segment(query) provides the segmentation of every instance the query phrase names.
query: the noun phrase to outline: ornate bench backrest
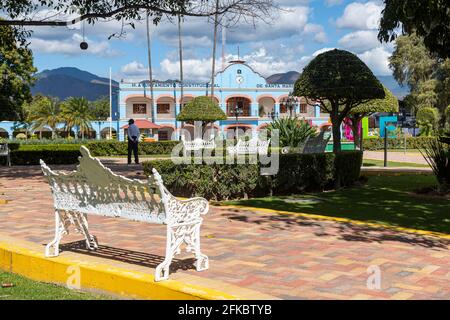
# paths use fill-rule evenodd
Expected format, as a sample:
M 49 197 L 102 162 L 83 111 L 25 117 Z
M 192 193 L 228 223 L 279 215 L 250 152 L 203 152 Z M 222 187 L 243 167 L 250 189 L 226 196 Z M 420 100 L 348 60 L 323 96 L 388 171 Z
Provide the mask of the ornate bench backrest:
M 75 171 L 68 173 L 52 171 L 41 159 L 42 172 L 47 176 L 53 194 L 55 209 L 115 217 L 122 217 L 132 220 L 160 223 L 165 223 L 166 218 L 165 209 L 161 195 L 161 187 L 164 188 L 159 174 L 155 174 L 155 178 L 149 177 L 148 183 L 135 179 L 129 179 L 113 173 L 110 169 L 105 167 L 97 158 L 93 158 L 86 147 L 82 146 L 80 150 L 82 155 L 79 159 L 80 163 Z
M 269 143 L 270 145 L 270 138 L 268 141 L 264 140 L 261 140 L 257 138 L 253 138 L 247 141 L 239 140 L 238 141 L 236 145 L 236 150 L 238 154 L 257 154 L 255 153 L 263 154 L 267 154 Z
M 303 149 L 303 153 L 320 153 L 325 152 L 326 147 L 331 137 L 331 136 L 328 130 L 322 130 L 318 136 L 313 138 L 309 137 L 305 143 Z
M 8 143 L 0 143 L 0 155 L 7 155 L 9 154 L 9 150 Z

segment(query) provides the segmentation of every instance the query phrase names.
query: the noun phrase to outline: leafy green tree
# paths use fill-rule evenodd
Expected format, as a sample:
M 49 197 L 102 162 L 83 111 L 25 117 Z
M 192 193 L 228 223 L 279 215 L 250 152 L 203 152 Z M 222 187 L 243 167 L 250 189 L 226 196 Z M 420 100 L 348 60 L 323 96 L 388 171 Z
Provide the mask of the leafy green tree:
M 34 83 L 33 75 L 36 71 L 33 65 L 32 51 L 28 49 L 25 42 L 16 41 L 16 33 L 14 29 L 8 26 L 0 26 L 0 117 L 0 121 L 5 120 L 17 121 L 18 120 L 23 120 L 24 114 L 23 106 L 25 102 L 31 101 L 30 85 Z
M 355 146 L 361 146 L 362 150 L 362 139 L 360 139 L 359 127 L 362 119 L 373 114 L 377 112 L 398 112 L 399 104 L 397 99 L 390 90 L 383 86 L 385 94 L 385 97 L 382 99 L 373 99 L 361 104 L 354 108 L 349 112 L 348 118 L 351 119 L 352 126 L 352 130 L 354 141 Z
M 65 122 L 66 126 L 66 130 L 69 131 L 76 126 L 81 134 L 82 139 L 84 139 L 84 134 L 92 129 L 91 122 L 94 118 L 89 107 L 89 101 L 83 97 L 71 97 L 62 103 L 61 112 L 62 110 L 62 116 Z
M 267 129 L 270 133 L 274 130 L 278 130 L 279 139 L 280 147 L 287 147 L 296 148 L 309 137 L 316 135 L 316 131 L 307 121 L 299 119 L 295 117 L 288 117 L 284 118 L 280 118 L 271 123 L 267 127 Z
M 419 109 L 425 107 L 434 107 L 438 109 L 441 114 L 444 114 L 446 106 L 450 103 L 450 59 L 438 59 L 431 54 L 423 43 L 423 39 L 414 33 L 410 35 L 397 37 L 394 53 L 390 58 L 390 66 L 393 71 L 395 79 L 402 85 L 408 85 L 411 91 L 404 101 L 413 114 L 416 114 Z M 441 127 L 445 127 L 444 117 L 442 117 Z
M 382 99 L 385 95 L 382 84 L 377 79 L 366 65 L 355 55 L 347 51 L 335 49 L 317 55 L 305 68 L 295 84 L 294 91 L 295 96 L 304 96 L 308 100 L 312 99 L 318 103 L 323 111 L 329 113 L 333 128 L 333 152 L 339 152 L 341 149 L 341 125 L 344 119 L 353 108 L 372 99 Z
M 448 105 L 445 110 L 445 130 L 450 133 L 450 105 Z
M 31 129 L 34 131 L 41 131 L 45 127 L 49 127 L 52 132 L 52 139 L 56 138 L 57 125 L 62 121 L 62 117 L 60 111 L 60 105 L 58 99 L 56 98 L 41 96 L 35 96 L 30 104 L 29 109 L 29 118 L 32 123 Z
M 429 52 L 425 46 L 422 38 L 413 33 L 412 35 L 398 37 L 395 43 L 395 47 L 393 52 L 389 59 L 389 65 L 393 72 L 394 77 L 400 85 L 408 85 L 411 91 L 415 90 L 419 84 L 419 83 L 430 79 L 436 71 L 438 67 L 438 61 Z
M 417 122 L 421 130 L 420 135 L 429 136 L 433 134 L 436 130 L 438 125 L 439 118 L 439 114 L 437 109 L 432 107 L 423 107 L 418 110 L 417 115 Z
M 430 52 L 437 55 L 442 58 L 450 58 L 450 2 L 446 0 L 384 0 L 385 5 L 380 22 L 378 37 L 380 41 L 389 42 L 394 40 L 398 36 L 397 31 L 401 26 L 403 34 L 410 34 L 415 33 L 424 38 L 424 44 Z
M 100 97 L 100 98 L 96 100 L 91 102 L 89 107 L 90 107 L 91 112 L 93 119 L 100 120 L 106 120 L 110 115 L 110 105 L 109 98 L 107 97 Z
M 198 96 L 188 102 L 177 116 L 175 120 L 182 121 L 202 121 L 202 132 L 203 134 L 208 124 L 218 120 L 226 120 L 227 118 L 226 114 L 222 110 L 217 103 L 207 96 Z

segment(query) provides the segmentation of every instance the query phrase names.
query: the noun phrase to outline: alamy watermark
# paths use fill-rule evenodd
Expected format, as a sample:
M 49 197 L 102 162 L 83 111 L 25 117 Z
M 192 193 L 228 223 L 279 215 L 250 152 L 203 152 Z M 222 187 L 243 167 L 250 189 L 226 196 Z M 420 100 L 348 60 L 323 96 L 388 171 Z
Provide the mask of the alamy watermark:
M 372 265 L 367 268 L 367 274 L 369 274 L 369 275 L 366 281 L 366 285 L 368 289 L 373 290 L 380 290 L 381 288 L 381 270 L 379 266 L 377 265 Z
M 172 149 L 171 156 L 171 160 L 176 164 L 203 164 L 207 165 L 216 164 L 236 164 L 240 165 L 255 164 L 260 164 L 260 175 L 274 175 L 278 173 L 279 167 L 279 131 L 263 129 L 256 131 L 247 130 L 246 132 L 240 128 L 233 130 L 234 136 L 228 139 L 218 132 L 218 130 L 209 128 L 204 129 L 201 122 L 196 121 L 190 130 L 184 129 L 180 129 L 181 141 Z M 175 132 L 173 133 L 172 140 L 176 140 Z

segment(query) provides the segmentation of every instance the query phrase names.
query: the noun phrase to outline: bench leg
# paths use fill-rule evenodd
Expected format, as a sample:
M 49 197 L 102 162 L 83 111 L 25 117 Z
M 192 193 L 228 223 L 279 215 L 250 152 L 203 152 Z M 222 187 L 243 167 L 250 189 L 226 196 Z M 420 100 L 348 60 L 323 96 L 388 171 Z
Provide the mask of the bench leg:
M 98 245 L 97 241 L 94 236 L 90 234 L 89 229 L 88 223 L 87 214 L 75 213 L 75 217 L 77 226 L 80 232 L 84 235 L 86 242 L 86 248 L 89 250 L 93 250 L 98 249 Z
M 196 270 L 199 271 L 203 271 L 208 269 L 209 267 L 209 260 L 207 256 L 201 253 L 200 240 L 200 232 L 201 222 L 198 222 L 192 229 L 190 234 L 185 239 L 187 246 L 186 250 L 189 252 L 194 251 L 194 252 L 196 259 Z
M 66 218 L 61 216 L 60 212 L 57 210 L 55 210 L 55 236 L 53 240 L 49 243 L 46 245 L 45 252 L 45 256 L 48 257 L 55 257 L 59 255 L 59 245 L 62 238 L 64 234 L 67 234 L 66 224 L 65 222 Z M 53 247 L 53 253 L 50 252 Z
M 188 252 L 194 252 L 196 259 L 196 271 L 202 271 L 209 268 L 209 261 L 207 256 L 201 253 L 200 244 L 200 231 L 201 221 L 196 223 L 183 225 L 167 226 L 167 234 L 166 255 L 164 261 L 157 266 L 155 273 L 155 281 L 165 280 L 169 278 L 169 273 L 170 265 L 175 255 L 180 253 L 180 247 L 183 242 L 187 245 L 186 250 Z
M 155 271 L 155 281 L 167 280 L 169 277 L 169 273 L 170 265 L 175 255 L 180 252 L 179 248 L 183 241 L 183 237 L 179 236 L 182 226 L 173 226 L 167 225 L 166 253 L 164 261 L 158 265 Z

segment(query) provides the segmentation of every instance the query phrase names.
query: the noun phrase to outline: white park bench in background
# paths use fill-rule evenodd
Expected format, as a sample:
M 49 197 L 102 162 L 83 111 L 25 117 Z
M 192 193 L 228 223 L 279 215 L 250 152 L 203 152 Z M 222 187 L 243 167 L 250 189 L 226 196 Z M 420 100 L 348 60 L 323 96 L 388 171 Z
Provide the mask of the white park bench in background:
M 261 140 L 258 138 L 253 138 L 247 141 L 242 140 L 238 140 L 237 144 L 235 146 L 231 146 L 227 148 L 228 153 L 232 155 L 242 155 L 249 154 L 268 155 L 268 149 L 270 144 L 270 140 Z
M 194 138 L 196 139 L 190 141 L 186 140 L 184 136 L 182 134 L 181 138 L 183 145 L 183 151 L 185 156 L 188 152 L 201 150 L 206 149 L 215 149 L 216 145 L 214 139 L 208 140 L 204 140 L 200 138 Z
M 7 166 L 11 166 L 10 155 L 10 150 L 8 146 L 8 143 L 0 143 L 0 156 L 6 157 L 6 164 Z
M 41 159 L 42 171 L 47 178 L 53 195 L 55 214 L 55 239 L 46 246 L 45 255 L 49 257 L 59 255 L 59 245 L 63 235 L 68 234 L 70 225 L 74 225 L 77 231 L 83 234 L 88 249 L 95 250 L 98 246 L 96 239 L 89 231 L 87 215 L 95 215 L 124 218 L 130 220 L 167 225 L 166 253 L 164 261 L 156 267 L 155 276 L 155 281 L 168 279 L 170 265 L 174 256 L 181 252 L 180 247 L 184 242 L 187 252 L 194 252 L 196 259 L 196 267 L 197 271 L 207 270 L 209 266 L 208 257 L 200 252 L 200 228 L 203 220 L 201 216 L 208 212 L 209 205 L 207 200 L 199 197 L 181 201 L 175 198 L 166 188 L 159 173 L 153 168 L 153 177 L 149 177 L 148 182 L 135 179 L 129 179 L 113 173 L 110 169 L 105 167 L 97 158 L 92 158 L 87 147 L 81 146 L 80 151 L 82 155 L 79 159 L 80 163 L 75 171 L 68 173 L 52 171 Z M 120 237 L 120 233 L 115 236 Z

